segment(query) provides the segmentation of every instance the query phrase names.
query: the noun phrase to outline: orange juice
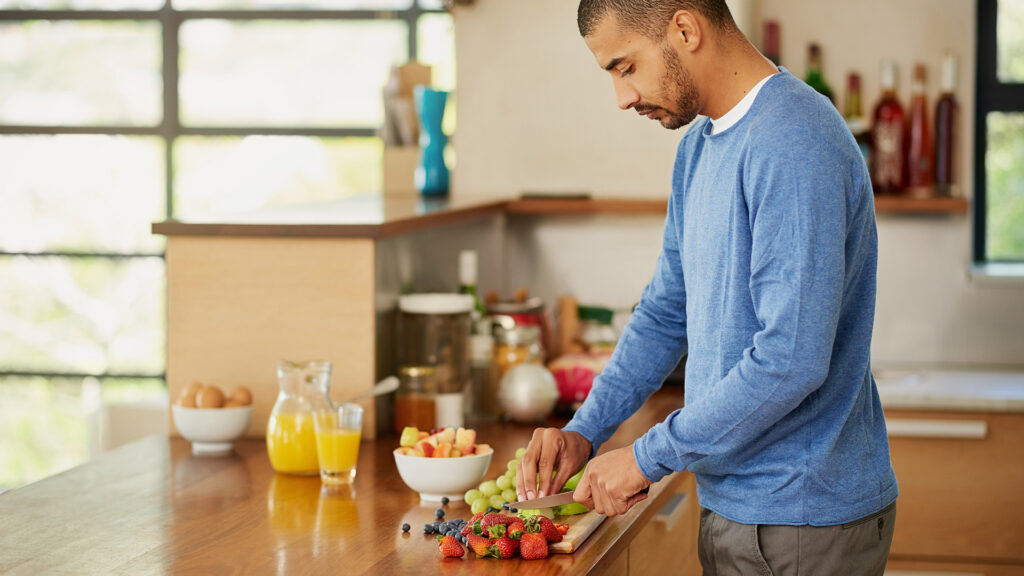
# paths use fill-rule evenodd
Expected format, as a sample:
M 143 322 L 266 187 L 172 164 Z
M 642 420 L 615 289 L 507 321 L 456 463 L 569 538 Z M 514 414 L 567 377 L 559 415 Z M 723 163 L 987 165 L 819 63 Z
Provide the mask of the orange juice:
M 322 428 L 317 433 L 318 454 L 321 469 L 333 474 L 346 473 L 355 468 L 357 462 L 360 438 L 360 431 L 335 428 L 326 429 Z
M 319 463 L 317 451 L 314 419 L 312 413 L 277 413 L 271 415 L 268 425 L 266 437 L 268 453 L 273 468 L 278 472 L 315 475 L 319 473 Z

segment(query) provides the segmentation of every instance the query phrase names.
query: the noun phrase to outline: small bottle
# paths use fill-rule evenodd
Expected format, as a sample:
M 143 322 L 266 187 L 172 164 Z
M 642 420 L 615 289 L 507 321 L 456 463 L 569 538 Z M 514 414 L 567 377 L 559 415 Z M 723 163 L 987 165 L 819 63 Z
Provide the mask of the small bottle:
M 822 62 L 820 45 L 813 43 L 808 47 L 808 61 L 805 80 L 807 84 L 826 97 L 834 103 L 833 93 L 830 87 L 824 78 L 822 70 Z
M 860 149 L 866 164 L 869 160 L 869 131 L 867 122 L 862 113 L 861 80 L 858 73 L 850 72 L 848 76 L 844 112 L 844 118 Z
M 777 67 L 780 63 L 779 46 L 779 26 L 778 21 L 770 20 L 765 22 L 764 27 L 764 56 L 771 60 Z
M 880 79 L 882 94 L 874 109 L 871 139 L 872 147 L 870 152 L 872 185 L 876 194 L 892 194 L 901 192 L 905 188 L 906 178 L 906 152 L 905 115 L 896 95 L 896 68 L 893 62 L 883 63 Z
M 486 310 L 479 297 L 477 286 L 478 276 L 478 263 L 476 251 L 470 250 L 462 250 L 459 255 L 459 292 L 463 294 L 467 294 L 472 296 L 474 301 L 474 309 L 472 313 L 474 323 L 486 316 Z
M 933 145 L 929 126 L 927 98 L 926 93 L 926 70 L 923 64 L 919 63 L 915 65 L 911 94 L 910 121 L 907 165 L 909 193 L 916 197 L 930 196 L 934 194 L 934 188 Z
M 958 104 L 955 98 L 954 93 L 957 81 L 957 61 L 955 56 L 947 54 L 942 60 L 941 75 L 941 93 L 936 106 L 935 135 L 935 176 L 937 191 L 940 195 L 953 196 L 953 172 Z

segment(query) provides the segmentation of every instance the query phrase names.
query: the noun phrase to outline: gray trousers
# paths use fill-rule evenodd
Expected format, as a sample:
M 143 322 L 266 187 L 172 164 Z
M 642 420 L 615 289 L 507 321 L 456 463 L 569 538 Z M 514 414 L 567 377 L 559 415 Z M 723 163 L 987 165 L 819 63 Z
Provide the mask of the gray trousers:
M 881 576 L 885 568 L 893 536 L 896 508 L 894 503 L 880 511 L 846 524 L 821 527 L 806 525 L 800 526 L 739 524 L 706 509 L 701 508 L 698 552 L 704 576 L 827 576 L 831 575 L 854 576 Z

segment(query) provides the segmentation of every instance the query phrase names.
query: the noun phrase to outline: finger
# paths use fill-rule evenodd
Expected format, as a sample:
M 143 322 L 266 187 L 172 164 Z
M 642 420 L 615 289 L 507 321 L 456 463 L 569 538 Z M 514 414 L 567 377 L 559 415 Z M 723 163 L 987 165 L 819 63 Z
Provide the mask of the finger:
M 594 508 L 594 504 L 592 496 L 590 481 L 589 470 L 585 470 L 573 494 L 573 500 L 582 504 L 590 508 Z
M 595 504 L 595 509 L 600 513 L 612 517 L 615 515 L 614 508 L 610 504 L 608 500 L 608 494 L 601 478 L 597 478 L 595 482 L 592 483 L 592 492 Z
M 539 497 L 543 497 L 552 493 L 552 478 L 556 464 L 560 469 L 562 465 L 560 459 L 564 446 L 564 440 L 559 429 L 549 428 L 544 431 L 538 470 L 539 477 L 538 481 Z M 554 491 L 562 486 L 558 485 Z
M 648 494 L 643 492 L 639 492 L 628 499 L 626 503 L 626 510 L 630 509 L 634 505 L 639 502 L 645 500 L 648 496 Z
M 539 457 L 542 441 L 543 429 L 538 428 L 534 431 L 533 436 L 517 468 L 517 488 L 520 500 L 533 499 L 536 494 L 536 464 Z

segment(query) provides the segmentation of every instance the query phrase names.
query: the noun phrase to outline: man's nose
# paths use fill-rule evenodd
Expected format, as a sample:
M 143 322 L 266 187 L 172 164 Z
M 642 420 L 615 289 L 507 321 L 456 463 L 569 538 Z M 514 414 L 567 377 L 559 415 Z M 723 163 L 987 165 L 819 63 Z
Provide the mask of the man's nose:
M 621 79 L 613 80 L 616 97 L 618 107 L 623 110 L 627 110 L 640 102 L 640 96 L 638 92 Z

